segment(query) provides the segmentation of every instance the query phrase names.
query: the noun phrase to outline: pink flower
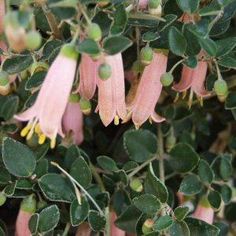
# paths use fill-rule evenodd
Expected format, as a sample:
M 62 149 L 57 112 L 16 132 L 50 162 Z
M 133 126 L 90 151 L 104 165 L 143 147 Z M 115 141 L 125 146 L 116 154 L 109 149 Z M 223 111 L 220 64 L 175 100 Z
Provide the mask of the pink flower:
M 67 134 L 71 132 L 72 130 L 72 136 L 74 144 L 76 144 L 78 145 L 82 143 L 84 138 L 83 131 L 83 115 L 81 111 L 79 103 L 75 101 L 70 101 L 67 105 L 63 118 L 62 125 L 63 123 L 63 129 Z
M 197 67 L 193 69 L 188 67 L 185 65 L 183 66 L 181 78 L 179 82 L 173 86 L 173 89 L 178 92 L 184 92 L 188 90 L 190 88 L 191 93 L 190 98 L 192 100 L 193 92 L 198 96 L 201 98 L 208 96 L 209 96 L 210 93 L 205 89 L 205 82 L 207 71 L 207 62 L 205 61 L 199 61 Z
M 197 219 L 207 222 L 207 223 L 212 224 L 214 219 L 214 210 L 209 206 L 204 206 L 203 204 L 199 203 L 195 211 L 192 216 Z
M 82 97 L 88 99 L 86 100 L 90 100 L 93 96 L 95 92 L 98 78 L 97 69 L 98 71 L 99 62 L 97 61 L 93 61 L 89 55 L 83 54 L 81 60 L 81 62 L 79 68 L 80 72 L 80 76 L 79 87 L 77 91 Z
M 138 5 L 140 9 L 146 9 L 148 4 L 148 0 L 139 0 Z
M 112 69 L 112 73 L 111 77 L 105 80 L 98 79 L 98 105 L 97 110 L 99 110 L 99 114 L 102 121 L 105 126 L 107 126 L 114 120 L 115 124 L 119 124 L 119 118 L 124 119 L 126 116 L 125 92 L 124 74 L 123 63 L 121 53 L 111 56 L 105 56 L 105 62 L 110 65 Z
M 23 136 L 27 136 L 28 140 L 32 135 L 34 131 L 39 135 L 39 142 L 40 144 L 44 143 L 46 137 L 51 138 L 51 148 L 55 147 L 56 137 L 58 132 L 62 137 L 64 136 L 61 125 L 63 115 L 65 111 L 66 107 L 73 83 L 74 78 L 76 70 L 77 61 L 78 55 L 75 50 L 73 45 L 67 44 L 62 47 L 61 51 L 55 60 L 50 67 L 42 86 L 39 93 L 35 103 L 32 107 L 20 114 L 15 116 L 15 118 L 21 121 L 29 121 L 28 125 L 22 130 L 21 135 Z
M 31 234 L 31 233 L 28 226 L 29 221 L 32 215 L 33 214 L 24 211 L 20 209 L 17 217 L 16 223 L 16 227 L 15 236 L 30 236 Z
M 0 36 L 4 31 L 4 24 L 5 10 L 5 0 L 0 0 Z
M 155 109 L 156 104 L 160 96 L 162 89 L 162 85 L 160 81 L 161 75 L 166 72 L 167 64 L 167 56 L 161 52 L 157 52 L 159 53 L 154 53 L 154 57 L 150 65 L 145 68 L 140 81 L 136 94 L 135 98 L 130 108 L 130 115 L 132 118 L 133 122 L 137 128 L 141 126 L 146 120 L 150 118 L 154 121 L 158 123 L 164 121 L 165 119 L 156 114 Z
M 111 236 L 124 236 L 126 235 L 125 231 L 122 230 L 117 227 L 116 228 L 115 222 L 117 218 L 117 216 L 115 212 L 113 211 L 111 211 L 110 214 L 110 220 Z

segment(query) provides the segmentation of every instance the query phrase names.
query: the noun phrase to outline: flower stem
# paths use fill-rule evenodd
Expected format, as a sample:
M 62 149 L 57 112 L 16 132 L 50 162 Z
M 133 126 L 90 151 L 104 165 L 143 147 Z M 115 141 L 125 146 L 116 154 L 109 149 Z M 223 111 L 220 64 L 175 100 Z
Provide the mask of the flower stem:
M 60 165 L 55 162 L 51 162 L 52 165 L 56 167 L 60 170 L 69 178 L 71 182 L 75 183 L 85 194 L 91 201 L 97 209 L 101 215 L 104 215 L 104 213 L 100 207 L 98 205 L 91 195 L 87 192 L 85 188 L 81 185 L 67 172 L 61 167 L 60 166 Z
M 157 144 L 158 149 L 157 150 L 157 154 L 159 161 L 159 171 L 160 179 L 163 183 L 165 182 L 165 178 L 164 161 L 164 154 L 163 141 L 163 137 L 161 129 L 161 125 L 159 124 L 157 127 L 158 131 Z

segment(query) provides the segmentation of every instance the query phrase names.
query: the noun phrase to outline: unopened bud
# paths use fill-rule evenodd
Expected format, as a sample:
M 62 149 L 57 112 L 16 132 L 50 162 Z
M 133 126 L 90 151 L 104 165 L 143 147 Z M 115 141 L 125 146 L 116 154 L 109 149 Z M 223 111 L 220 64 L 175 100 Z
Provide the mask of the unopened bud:
M 93 39 L 95 41 L 100 41 L 102 37 L 102 33 L 101 29 L 99 25 L 95 23 L 91 23 L 88 27 L 87 30 L 88 38 Z
M 168 72 L 166 73 L 164 73 L 161 77 L 161 79 L 160 79 L 163 86 L 170 86 L 172 83 L 174 79 L 172 74 Z
M 228 87 L 226 82 L 224 81 L 226 80 L 220 79 L 218 80 L 216 80 L 214 84 L 214 89 L 217 96 L 225 96 L 228 92 Z
M 81 110 L 83 113 L 83 114 L 88 115 L 90 114 L 91 110 L 91 105 L 90 101 L 83 98 L 81 98 L 79 102 Z
M 143 190 L 143 186 L 141 181 L 139 180 L 141 179 L 136 178 L 134 179 L 130 182 L 130 188 L 136 192 L 142 192 Z
M 104 63 L 100 65 L 98 69 L 98 74 L 100 79 L 105 80 L 106 80 L 111 77 L 112 71 L 112 69 L 110 65 L 105 63 Z
M 151 47 L 147 46 L 143 48 L 142 47 L 140 54 L 141 61 L 143 65 L 149 65 L 153 59 L 153 51 Z
M 142 231 L 144 235 L 146 235 L 152 232 L 153 231 L 152 228 L 154 224 L 154 221 L 151 219 L 147 219 L 144 223 L 142 227 Z
M 9 94 L 10 90 L 10 84 L 9 77 L 8 73 L 4 71 L 0 71 L 0 95 L 1 95 L 5 96 Z
M 42 40 L 41 34 L 39 32 L 35 31 L 31 31 L 27 33 L 26 36 L 26 45 L 27 49 L 31 50 L 35 50 L 39 48 L 41 44 Z
M 162 14 L 162 10 L 161 1 L 159 0 L 149 0 L 148 6 L 149 12 L 151 15 L 161 16 Z

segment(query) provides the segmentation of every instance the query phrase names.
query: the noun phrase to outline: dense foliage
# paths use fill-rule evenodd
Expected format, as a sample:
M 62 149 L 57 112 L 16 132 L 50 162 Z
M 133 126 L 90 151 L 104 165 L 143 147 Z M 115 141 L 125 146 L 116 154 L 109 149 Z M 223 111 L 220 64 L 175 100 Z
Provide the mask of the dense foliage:
M 123 236 L 127 235 L 214 236 L 236 235 L 236 190 L 235 186 L 236 124 L 236 29 L 236 0 L 230 0 L 61 0 L 0 0 L 0 122 L 1 155 L 0 160 L 0 235 L 61 235 L 102 235 Z

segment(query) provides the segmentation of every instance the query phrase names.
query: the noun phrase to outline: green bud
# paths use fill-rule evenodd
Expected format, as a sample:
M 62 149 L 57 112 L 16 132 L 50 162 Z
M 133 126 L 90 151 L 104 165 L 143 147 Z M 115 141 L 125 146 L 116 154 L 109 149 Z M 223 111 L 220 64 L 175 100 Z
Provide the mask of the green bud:
M 36 201 L 35 196 L 36 195 L 32 194 L 22 200 L 20 208 L 21 210 L 29 213 L 34 213 L 36 210 L 36 203 L 37 205 Z
M 4 71 L 0 71 L 0 86 L 7 86 L 9 83 L 9 77 L 8 73 Z
M 105 63 L 104 63 L 100 65 L 98 69 L 98 74 L 100 78 L 100 79 L 105 80 L 106 80 L 111 77 L 112 71 L 112 69 L 110 65 Z
M 4 205 L 7 199 L 5 194 L 2 192 L 0 192 L 0 206 Z
M 151 9 L 157 9 L 160 4 L 161 4 L 161 0 L 149 0 L 148 3 L 148 7 Z
M 82 98 L 81 98 L 79 102 L 81 110 L 85 115 L 89 115 L 91 111 L 91 104 L 89 100 Z
M 226 80 L 220 79 L 216 81 L 215 81 L 214 85 L 214 89 L 217 96 L 225 96 L 228 92 L 228 87 L 226 82 L 224 81 Z
M 35 31 L 31 31 L 27 33 L 26 36 L 26 45 L 27 49 L 31 50 L 35 50 L 39 48 L 41 44 L 42 40 L 41 34 L 39 32 Z
M 174 79 L 172 74 L 168 72 L 166 73 L 164 73 L 161 77 L 161 79 L 160 79 L 163 86 L 170 86 L 172 83 Z
M 71 94 L 69 98 L 69 102 L 74 103 L 78 103 L 80 101 L 80 97 L 79 94 Z
M 146 235 L 152 232 L 153 231 L 152 228 L 154 224 L 154 221 L 151 219 L 147 219 L 142 226 L 142 231 L 144 235 Z
M 100 41 L 102 37 L 102 33 L 101 29 L 99 25 L 95 23 L 91 23 L 88 27 L 87 30 L 88 38 L 92 39 L 96 41 Z
M 153 59 L 153 51 L 151 47 L 147 46 L 143 48 L 142 47 L 140 54 L 141 61 L 143 65 L 149 65 Z
M 143 186 L 141 181 L 139 180 L 141 179 L 135 178 L 130 182 L 130 188 L 136 192 L 142 192 L 143 190 Z
M 61 53 L 66 57 L 76 60 L 78 59 L 79 55 L 79 54 L 76 49 L 75 45 L 69 43 L 62 46 L 64 47 L 61 48 L 61 52 L 59 53 Z

